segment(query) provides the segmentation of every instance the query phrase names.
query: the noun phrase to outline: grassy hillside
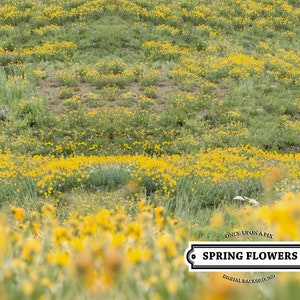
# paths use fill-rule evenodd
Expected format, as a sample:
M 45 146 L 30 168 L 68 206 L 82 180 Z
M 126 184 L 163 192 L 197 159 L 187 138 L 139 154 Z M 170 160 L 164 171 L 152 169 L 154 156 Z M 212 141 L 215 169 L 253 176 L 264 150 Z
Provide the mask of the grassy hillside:
M 300 232 L 297 219 L 300 184 L 300 49 L 300 3 L 295 0 L 227 0 L 219 1 L 201 0 L 179 1 L 149 0 L 2 0 L 0 7 L 0 201 L 2 213 L 9 216 L 0 218 L 0 236 L 6 243 L 0 247 L 0 262 L 6 266 L 0 273 L 0 296 L 9 299 L 100 299 L 193 299 L 195 295 L 205 299 L 245 297 L 245 289 L 225 284 L 223 277 L 209 274 L 190 275 L 182 259 L 189 240 L 224 240 L 225 233 L 251 228 L 272 232 L 277 240 L 298 240 Z M 259 295 L 263 299 L 288 299 L 291 293 L 299 293 L 295 276 L 281 276 L 276 282 L 259 285 L 247 290 L 250 300 Z M 242 207 L 231 199 L 238 195 L 255 198 L 261 203 L 261 208 Z M 210 289 L 211 285 L 215 286 L 215 296 Z M 168 261 L 164 269 L 161 261 Z
M 152 155 L 194 153 L 200 148 L 231 147 L 249 144 L 265 150 L 278 150 L 284 152 L 299 152 L 299 34 L 299 8 L 281 0 L 277 1 L 228 1 L 224 3 L 205 1 L 175 1 L 169 5 L 167 1 L 41 1 L 5 1 L 1 8 L 0 24 L 1 103 L 5 112 L 1 124 L 3 131 L 1 146 L 16 153 L 67 155 L 74 154 L 148 154 Z

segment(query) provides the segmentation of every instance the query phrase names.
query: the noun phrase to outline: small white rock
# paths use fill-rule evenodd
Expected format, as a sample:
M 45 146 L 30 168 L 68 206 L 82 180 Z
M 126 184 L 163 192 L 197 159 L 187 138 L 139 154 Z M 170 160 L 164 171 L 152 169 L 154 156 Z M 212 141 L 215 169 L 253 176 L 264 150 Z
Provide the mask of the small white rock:
M 234 200 L 245 201 L 245 199 L 241 196 L 237 196 L 232 199 Z
M 254 206 L 259 206 L 260 204 L 257 200 L 246 197 L 238 196 L 237 196 L 233 198 L 233 200 L 242 201 L 246 201 L 250 204 Z
M 248 199 L 248 203 L 249 203 L 254 206 L 259 206 L 260 204 L 257 200 L 253 199 Z

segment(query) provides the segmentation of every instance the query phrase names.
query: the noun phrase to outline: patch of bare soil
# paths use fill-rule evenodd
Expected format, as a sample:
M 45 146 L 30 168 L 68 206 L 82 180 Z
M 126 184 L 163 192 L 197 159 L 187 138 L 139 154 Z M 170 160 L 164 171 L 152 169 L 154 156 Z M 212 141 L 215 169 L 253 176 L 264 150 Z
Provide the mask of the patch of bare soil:
M 75 87 L 74 95 L 79 96 L 83 105 L 85 111 L 93 110 L 97 109 L 101 110 L 106 108 L 111 109 L 120 109 L 125 108 L 129 110 L 135 110 L 139 105 L 139 100 L 141 96 L 145 95 L 143 88 L 139 82 L 133 82 L 124 89 L 120 89 L 112 99 L 108 97 L 103 93 L 104 89 L 101 90 L 88 83 L 84 82 L 85 83 L 80 83 Z M 67 109 L 64 104 L 62 99 L 60 97 L 60 85 L 53 79 L 42 79 L 37 89 L 38 94 L 45 100 L 47 107 L 55 113 L 58 114 L 64 113 Z M 173 95 L 181 92 L 171 79 L 165 78 L 156 85 L 157 92 L 157 96 L 151 105 L 151 111 L 159 112 L 167 107 L 168 99 Z M 134 99 L 128 100 L 123 98 L 123 94 L 127 92 L 132 93 Z M 92 92 L 95 98 L 92 104 L 87 95 Z
M 45 100 L 47 107 L 55 112 L 60 112 L 64 110 L 64 107 L 62 103 L 59 98 L 59 86 L 54 82 L 49 80 L 43 79 L 37 88 L 37 93 Z

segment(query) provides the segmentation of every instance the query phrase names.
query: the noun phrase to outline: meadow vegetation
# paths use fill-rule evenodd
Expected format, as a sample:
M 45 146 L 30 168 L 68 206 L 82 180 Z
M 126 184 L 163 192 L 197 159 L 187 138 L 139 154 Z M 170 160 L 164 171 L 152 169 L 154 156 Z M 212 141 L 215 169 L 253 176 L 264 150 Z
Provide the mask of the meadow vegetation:
M 0 227 L 0 299 L 192 299 L 196 298 L 207 299 L 287 299 L 300 294 L 298 274 L 280 274 L 271 282 L 244 287 L 225 281 L 220 274 L 190 274 L 182 258 L 190 240 L 223 241 L 226 233 L 238 230 L 253 229 L 271 232 L 277 240 L 299 240 L 300 144 L 300 50 L 300 3 L 295 0 L 196 0 L 160 1 L 154 0 L 3 0 L 0 5 L 0 201 L 1 208 Z M 258 199 L 260 207 L 242 206 L 232 199 L 238 195 Z M 259 274 L 247 274 L 243 276 L 255 277 Z

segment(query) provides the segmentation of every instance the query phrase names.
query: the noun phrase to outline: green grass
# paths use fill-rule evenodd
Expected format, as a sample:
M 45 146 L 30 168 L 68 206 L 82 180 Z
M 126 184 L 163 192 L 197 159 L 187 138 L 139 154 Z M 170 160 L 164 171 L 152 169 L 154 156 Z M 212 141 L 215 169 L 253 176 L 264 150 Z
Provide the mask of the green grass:
M 181 57 L 165 56 L 156 53 L 156 58 L 147 57 L 141 48 L 144 43 L 151 40 L 166 43 L 183 48 L 196 49 L 197 60 L 203 60 L 209 53 L 209 47 L 217 47 L 216 58 L 226 57 L 229 53 L 238 51 L 248 55 L 274 54 L 284 45 L 285 50 L 297 51 L 297 27 L 277 28 L 266 30 L 244 26 L 238 27 L 207 22 L 206 27 L 197 27 L 202 21 L 180 15 L 181 22 L 165 21 L 142 17 L 141 23 L 113 9 L 109 12 L 93 15 L 82 24 L 76 20 L 52 20 L 54 26 L 40 33 L 37 29 L 50 23 L 29 23 L 28 19 L 21 20 L 13 30 L 13 35 L 2 31 L 3 39 L 2 47 L 11 51 L 23 47 L 32 47 L 50 42 L 73 41 L 77 46 L 77 51 L 71 54 L 70 61 L 66 62 L 62 57 L 25 58 L 23 65 L 9 65 L 3 59 L 1 77 L 1 103 L 8 106 L 17 124 L 21 123 L 32 138 L 36 138 L 37 132 L 30 129 L 37 124 L 38 130 L 54 132 L 51 140 L 56 143 L 63 143 L 64 138 L 60 132 L 67 132 L 70 127 L 73 140 L 77 132 L 83 131 L 89 121 L 84 115 L 76 121 L 65 116 L 72 113 L 71 107 L 63 104 L 61 100 L 80 94 L 80 108 L 84 114 L 91 109 L 97 110 L 92 127 L 84 137 L 87 141 L 106 122 L 110 123 L 109 138 L 104 134 L 97 138 L 107 153 L 126 153 L 118 141 L 124 136 L 129 140 L 132 153 L 141 153 L 146 151 L 142 147 L 132 146 L 145 131 L 148 138 L 155 137 L 153 144 L 159 145 L 163 153 L 169 153 L 171 148 L 180 153 L 194 152 L 200 147 L 217 147 L 235 146 L 239 144 L 250 144 L 266 149 L 297 152 L 299 148 L 299 141 L 296 134 L 281 124 L 280 116 L 288 116 L 293 123 L 299 119 L 299 103 L 296 84 L 274 80 L 267 70 L 261 74 L 245 79 L 238 78 L 228 79 L 222 77 L 227 73 L 209 72 L 201 76 L 216 84 L 216 87 L 205 91 L 200 80 L 185 75 L 170 78 L 172 70 L 181 65 Z M 100 110 L 107 107 L 115 110 L 127 108 L 143 115 L 142 109 L 147 108 L 147 127 L 141 123 L 132 124 L 130 117 L 111 122 Z M 160 86 L 171 94 L 183 94 L 187 92 L 197 97 L 200 93 L 204 97 L 210 98 L 209 105 L 196 106 L 192 103 L 185 103 L 184 109 L 168 102 L 168 97 L 161 95 Z M 210 136 L 218 135 L 216 128 L 233 121 L 225 114 L 235 109 L 240 113 L 238 130 L 244 130 L 247 134 L 231 138 L 219 138 L 215 139 Z M 179 146 L 176 137 L 170 147 L 162 147 L 167 139 L 153 131 L 160 131 L 161 126 L 170 132 L 177 131 L 180 139 L 191 132 L 198 141 L 195 146 Z M 91 70 L 101 70 L 101 75 L 92 78 L 53 76 L 53 62 L 58 72 L 70 71 L 70 66 L 79 64 Z M 34 69 L 43 71 L 47 76 L 41 80 L 35 80 L 31 77 L 28 83 L 16 82 L 9 86 L 6 82 L 5 75 L 33 74 Z M 152 105 L 140 106 L 137 99 L 142 95 L 160 103 L 159 110 Z M 51 104 L 46 102 L 46 111 L 39 106 L 43 101 L 33 102 L 28 100 L 34 95 L 40 98 L 51 97 Z M 50 114 L 54 110 L 58 121 L 55 126 L 51 120 L 41 120 L 40 115 Z M 82 102 L 88 95 L 89 91 L 100 96 L 92 103 Z M 118 127 L 127 128 L 129 124 L 135 126 L 138 132 L 137 136 Z M 121 95 L 131 93 L 131 102 L 127 106 Z M 133 69 L 135 73 L 133 77 L 122 75 L 125 69 Z M 263 40 L 270 48 L 260 50 L 257 45 Z M 181 7 L 193 9 L 194 3 L 189 4 L 182 2 Z M 209 27 L 219 33 L 218 37 L 211 36 Z M 91 84 L 90 91 L 84 89 L 84 80 Z M 109 61 L 120 61 L 121 65 L 109 66 Z M 223 129 L 230 135 L 233 129 L 229 125 Z M 39 153 L 50 153 L 48 149 L 38 149 Z M 296 32 L 296 37 L 289 37 L 288 32 Z M 14 151 L 12 143 L 8 143 L 7 147 Z M 154 154 L 154 150 L 149 149 L 145 153 Z M 159 30 L 161 24 L 170 26 Z M 189 76 L 200 76 L 192 71 Z M 60 93 L 56 92 L 57 86 L 61 86 Z M 88 149 L 81 149 L 81 153 L 86 153 Z M 28 32 L 28 27 L 32 27 L 32 33 Z M 116 76 L 105 76 L 111 72 Z M 99 125 L 97 120 L 105 118 Z M 20 124 L 14 129 L 18 133 Z M 203 139 L 203 129 L 207 137 Z M 70 73 L 76 75 L 76 69 Z M 112 142 L 115 147 L 108 147 Z M 20 109 L 19 104 L 26 107 Z M 201 116 L 204 120 L 199 124 Z M 57 106 L 64 108 L 56 110 Z M 104 127 L 103 132 L 109 131 Z M 6 124 L 2 124 L 5 130 Z M 224 10 L 225 15 L 229 12 Z
M 65 156 L 82 155 L 143 154 L 153 156 L 176 154 L 183 155 L 196 153 L 201 149 L 234 147 L 248 144 L 264 150 L 275 150 L 281 153 L 298 153 L 300 149 L 299 130 L 300 113 L 299 80 L 299 14 L 295 13 L 300 4 L 296 1 L 283 1 L 293 6 L 292 11 L 286 11 L 279 1 L 268 1 L 274 9 L 268 13 L 263 5 L 255 11 L 245 11 L 242 6 L 233 7 L 230 1 L 225 1 L 223 6 L 211 1 L 181 1 L 169 3 L 165 1 L 132 1 L 143 9 L 136 13 L 136 5 L 125 11 L 123 2 L 105 1 L 93 10 L 87 10 L 81 15 L 56 14 L 41 19 L 36 16 L 45 14 L 33 1 L 16 1 L 20 10 L 33 9 L 28 16 L 2 18 L 0 24 L 0 110 L 0 144 L 2 151 L 16 154 Z M 168 206 L 171 212 L 182 215 L 195 216 L 205 208 L 214 209 L 243 191 L 250 197 L 258 197 L 263 195 L 262 183 L 257 181 L 221 183 L 216 184 L 196 179 L 194 183 L 190 178 L 179 183 Z M 82 185 L 82 190 L 109 190 L 122 189 L 127 184 L 128 174 L 123 170 L 106 170 L 98 169 Z M 22 179 L 20 185 L 24 194 L 18 196 L 14 189 L 15 183 L 6 182 L 1 188 L 1 198 L 9 201 L 36 197 L 36 187 Z M 141 186 L 138 192 L 152 197 L 160 188 L 148 178 Z M 66 12 L 81 5 L 86 1 L 61 1 L 61 5 Z M 61 192 L 71 192 L 76 185 L 73 177 Z M 52 50 L 47 52 L 41 50 L 46 45 Z M 191 192 L 191 186 L 198 186 L 195 190 Z M 280 17 L 285 18 L 285 22 L 280 22 Z

